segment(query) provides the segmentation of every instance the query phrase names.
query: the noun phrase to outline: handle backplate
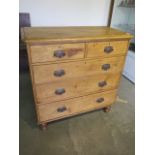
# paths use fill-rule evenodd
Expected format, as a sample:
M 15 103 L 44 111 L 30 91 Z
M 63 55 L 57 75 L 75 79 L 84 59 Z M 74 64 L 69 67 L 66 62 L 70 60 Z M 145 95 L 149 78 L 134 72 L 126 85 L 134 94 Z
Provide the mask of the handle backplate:
M 58 51 L 54 51 L 54 55 L 52 56 L 59 58 L 61 58 L 65 56 L 66 55 L 64 51 L 62 50 L 56 50 Z
M 64 74 L 65 76 L 65 71 L 62 69 L 54 71 L 54 76 L 59 77 L 63 76 Z
M 108 54 L 112 52 L 114 50 L 112 46 L 107 46 L 104 48 L 104 52 Z
M 108 84 L 107 83 L 106 81 L 102 81 L 98 83 L 98 86 L 100 87 L 104 87 Z
M 102 67 L 102 69 L 106 71 L 106 70 L 110 69 L 110 64 L 103 64 Z
M 97 103 L 101 103 L 104 102 L 104 98 L 100 97 L 102 98 L 98 98 L 96 101 Z
M 55 94 L 57 95 L 61 95 L 65 93 L 65 89 L 63 88 L 59 88 L 55 90 Z
M 57 112 L 63 112 L 67 110 L 67 109 L 64 105 L 63 107 L 59 107 L 57 110 Z

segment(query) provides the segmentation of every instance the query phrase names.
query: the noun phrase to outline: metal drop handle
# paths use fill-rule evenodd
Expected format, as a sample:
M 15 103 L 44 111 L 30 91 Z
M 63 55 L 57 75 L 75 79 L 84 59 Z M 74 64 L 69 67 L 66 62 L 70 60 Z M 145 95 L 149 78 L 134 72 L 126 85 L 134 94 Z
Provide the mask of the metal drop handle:
M 64 51 L 62 50 L 58 50 L 54 52 L 54 57 L 61 58 L 65 56 L 66 55 Z
M 104 52 L 108 54 L 112 52 L 114 50 L 112 46 L 107 46 L 104 48 Z
M 63 88 L 59 88 L 55 90 L 55 94 L 57 95 L 61 95 L 65 93 L 65 89 Z
M 104 102 L 104 98 L 100 97 L 102 98 L 99 98 L 95 101 L 99 103 Z
M 103 64 L 102 67 L 102 69 L 106 71 L 106 70 L 110 69 L 110 64 Z
M 98 83 L 98 86 L 100 87 L 104 87 L 108 84 L 107 83 L 106 81 L 102 81 Z
M 67 110 L 67 109 L 64 105 L 63 107 L 59 107 L 57 110 L 57 112 L 63 112 Z
M 61 70 L 58 70 L 54 71 L 54 76 L 59 77 L 63 76 L 64 74 L 65 76 L 65 72 L 62 68 Z

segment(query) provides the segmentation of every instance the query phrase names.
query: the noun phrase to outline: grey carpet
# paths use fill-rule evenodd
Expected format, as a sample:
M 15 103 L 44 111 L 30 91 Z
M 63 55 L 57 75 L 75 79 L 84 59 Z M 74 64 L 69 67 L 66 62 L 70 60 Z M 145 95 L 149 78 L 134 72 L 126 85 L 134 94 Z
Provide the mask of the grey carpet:
M 134 112 L 135 108 L 134 101 L 134 85 L 126 79 L 122 77 L 119 89 L 119 96 L 124 99 L 128 100 L 128 104 L 121 103 L 117 103 L 113 105 L 110 113 L 105 113 L 101 110 L 96 111 L 59 121 L 54 122 L 49 124 L 48 130 L 44 132 L 37 126 L 32 93 L 30 78 L 28 73 L 21 73 L 20 76 L 20 114 L 20 155 L 134 155 L 135 150 L 134 145 L 135 141 L 134 132 L 135 125 L 134 123 L 135 117 Z

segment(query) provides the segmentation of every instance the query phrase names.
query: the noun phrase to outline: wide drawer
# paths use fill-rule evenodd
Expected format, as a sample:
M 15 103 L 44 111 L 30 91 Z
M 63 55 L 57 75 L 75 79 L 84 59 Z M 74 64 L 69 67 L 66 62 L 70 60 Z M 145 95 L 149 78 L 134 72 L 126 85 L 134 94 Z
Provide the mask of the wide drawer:
M 86 44 L 87 50 L 87 57 L 107 57 L 119 55 L 125 55 L 127 51 L 128 47 L 128 41 L 114 41 L 108 42 L 109 41 L 105 42 L 101 42 L 89 43 Z
M 110 105 L 115 101 L 116 97 L 116 90 L 112 90 L 114 91 L 110 91 L 93 94 L 81 97 L 63 101 L 49 104 L 42 104 L 37 106 L 39 117 L 39 121 L 41 122 L 49 120 L 55 120 L 60 118 L 69 116 L 84 112 L 90 111 L 102 108 Z
M 88 75 L 101 74 L 118 73 L 122 71 L 123 66 L 125 57 L 123 56 L 119 57 L 115 57 L 102 59 L 94 60 L 82 61 L 65 63 L 51 64 L 45 65 L 33 66 L 34 80 L 35 84 L 39 84 L 51 82 L 58 81 L 70 78 L 79 77 Z
M 113 89 L 117 87 L 121 75 L 120 73 L 118 74 L 108 74 L 106 75 L 102 74 L 98 74 L 91 76 L 85 76 L 77 78 L 69 78 L 65 80 L 57 81 L 50 83 L 37 85 L 35 86 L 36 90 L 37 103 L 48 103 L 56 101 L 58 101 L 71 98 L 80 96 L 88 94 L 93 92 L 97 92 L 107 90 Z
M 84 56 L 85 48 L 85 44 L 83 43 L 79 43 L 77 44 L 62 44 L 46 45 L 34 45 L 30 46 L 31 58 L 32 63 L 46 62 L 51 61 L 55 61 L 69 59 L 74 59 L 83 58 Z

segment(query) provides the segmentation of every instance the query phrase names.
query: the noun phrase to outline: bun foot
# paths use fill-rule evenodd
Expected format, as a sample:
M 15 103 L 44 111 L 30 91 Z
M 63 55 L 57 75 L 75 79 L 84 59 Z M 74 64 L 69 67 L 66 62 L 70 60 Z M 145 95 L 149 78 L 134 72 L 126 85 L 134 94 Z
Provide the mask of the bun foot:
M 103 111 L 107 113 L 108 112 L 110 112 L 111 108 L 111 106 L 106 106 L 108 107 L 104 107 L 103 110 Z
M 47 123 L 43 123 L 42 125 L 41 123 L 41 128 L 43 131 L 47 130 Z

